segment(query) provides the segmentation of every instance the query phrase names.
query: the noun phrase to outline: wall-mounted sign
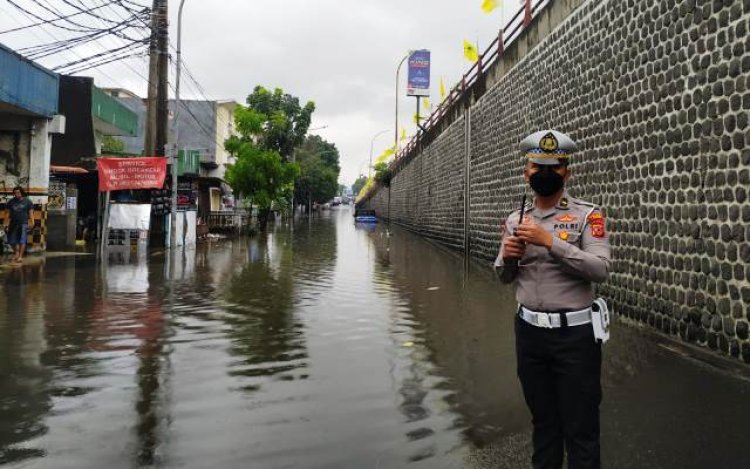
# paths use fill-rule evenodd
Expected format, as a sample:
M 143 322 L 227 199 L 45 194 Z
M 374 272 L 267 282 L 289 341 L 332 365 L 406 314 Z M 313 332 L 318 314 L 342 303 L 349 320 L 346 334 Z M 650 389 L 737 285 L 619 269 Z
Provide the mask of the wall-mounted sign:
M 48 210 L 66 210 L 66 193 L 67 187 L 66 182 L 50 180 L 48 190 L 48 204 L 47 206 Z
M 408 73 L 407 96 L 413 96 L 425 97 L 430 96 L 430 61 L 431 55 L 429 50 L 418 50 L 411 53 L 408 60 Z
M 153 189 L 159 189 L 163 187 L 166 176 L 167 158 L 161 157 L 137 157 L 135 158 L 97 158 L 97 164 L 99 175 L 99 191 L 104 192 L 122 190 Z

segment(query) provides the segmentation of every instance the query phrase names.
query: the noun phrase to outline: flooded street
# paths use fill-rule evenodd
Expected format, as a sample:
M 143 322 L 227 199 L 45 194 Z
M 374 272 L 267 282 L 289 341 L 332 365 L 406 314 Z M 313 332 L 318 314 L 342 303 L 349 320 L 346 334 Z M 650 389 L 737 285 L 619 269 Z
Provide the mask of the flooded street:
M 348 207 L 326 213 L 319 219 L 277 226 L 265 236 L 200 246 L 180 254 L 173 263 L 157 252 L 144 261 L 113 263 L 104 270 L 89 256 L 49 258 L 41 265 L 8 271 L 0 276 L 0 459 L 7 467 L 74 468 L 184 467 L 189 468 L 453 468 L 528 467 L 530 421 L 515 374 L 513 315 L 516 307 L 511 290 L 500 286 L 488 269 L 473 265 L 466 268 L 462 258 L 400 229 L 355 227 Z M 657 340 L 629 327 L 618 326 L 606 351 L 602 416 L 603 459 L 610 468 L 750 468 L 746 442 L 750 382 L 669 351 Z

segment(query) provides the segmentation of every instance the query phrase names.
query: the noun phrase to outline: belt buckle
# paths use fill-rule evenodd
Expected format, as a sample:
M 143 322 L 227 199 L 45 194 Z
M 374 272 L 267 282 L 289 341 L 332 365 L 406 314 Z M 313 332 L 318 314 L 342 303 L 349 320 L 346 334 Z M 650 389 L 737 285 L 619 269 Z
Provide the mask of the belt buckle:
M 551 320 L 550 315 L 549 313 L 538 313 L 537 316 L 537 324 L 539 327 L 551 329 L 552 328 L 552 324 Z

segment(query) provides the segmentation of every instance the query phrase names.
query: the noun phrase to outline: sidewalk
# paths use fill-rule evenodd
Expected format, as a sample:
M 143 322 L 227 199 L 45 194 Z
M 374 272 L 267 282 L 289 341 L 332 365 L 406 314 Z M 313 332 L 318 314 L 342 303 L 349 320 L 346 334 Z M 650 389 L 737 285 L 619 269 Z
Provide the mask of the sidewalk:
M 15 264 L 11 263 L 12 255 L 10 254 L 0 257 L 0 273 L 10 271 L 18 268 L 40 266 L 44 264 L 47 259 L 68 257 L 91 256 L 95 254 L 80 252 L 43 252 L 41 253 L 34 253 L 25 255 L 20 264 Z

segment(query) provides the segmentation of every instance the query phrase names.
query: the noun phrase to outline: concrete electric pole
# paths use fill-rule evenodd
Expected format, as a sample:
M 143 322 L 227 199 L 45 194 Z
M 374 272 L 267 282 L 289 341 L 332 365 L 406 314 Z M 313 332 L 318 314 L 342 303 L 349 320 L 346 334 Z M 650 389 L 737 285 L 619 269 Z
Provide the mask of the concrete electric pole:
M 177 185 L 178 177 L 179 139 L 179 124 L 178 120 L 181 104 L 180 95 L 182 56 L 182 16 L 185 0 L 181 0 L 178 13 L 177 50 L 176 49 L 175 97 L 173 123 L 173 127 L 174 145 L 172 145 L 172 171 L 171 171 L 173 183 L 171 197 L 170 228 L 170 248 L 175 249 L 177 246 L 176 225 L 177 227 Z M 183 229 L 183 239 L 185 234 Z
M 168 109 L 168 33 L 167 0 L 153 0 L 151 27 L 149 74 L 147 105 L 146 128 L 144 151 L 146 156 L 164 156 L 167 141 Z
M 151 21 L 150 54 L 147 104 L 144 145 L 144 156 L 165 156 L 168 135 L 169 105 L 168 91 L 169 58 L 168 51 L 169 42 L 168 35 L 168 0 L 153 0 Z M 163 237 L 163 231 L 152 229 L 152 241 L 162 244 L 166 241 Z M 175 185 L 177 181 L 173 180 L 171 184 Z M 156 226 L 163 226 L 160 222 Z

